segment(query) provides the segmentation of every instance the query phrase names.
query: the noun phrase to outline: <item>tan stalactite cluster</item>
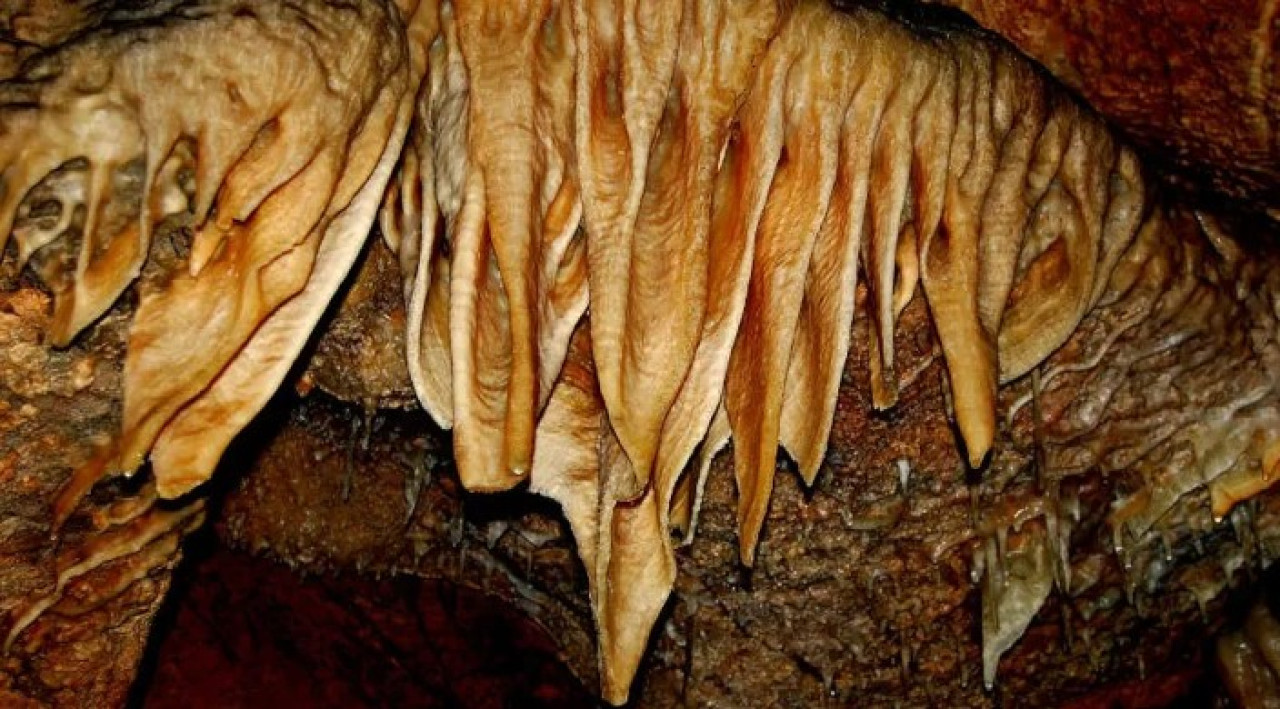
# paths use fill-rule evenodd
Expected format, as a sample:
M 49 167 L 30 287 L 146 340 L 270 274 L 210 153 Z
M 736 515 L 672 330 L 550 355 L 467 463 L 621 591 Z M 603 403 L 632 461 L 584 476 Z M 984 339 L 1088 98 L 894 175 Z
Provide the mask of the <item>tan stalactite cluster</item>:
M 1148 212 L 1139 164 L 1092 115 L 1046 84 L 1025 61 L 972 35 L 920 38 L 875 13 L 839 14 L 819 2 L 782 7 L 772 2 L 544 2 L 501 6 L 464 2 L 444 5 L 401 176 L 383 208 L 383 229 L 400 249 L 411 311 L 410 366 L 421 399 L 442 425 L 453 425 L 460 477 L 473 490 L 507 489 L 528 478 L 531 490 L 558 500 L 570 522 L 589 580 L 600 639 L 602 689 L 608 700 L 622 702 L 676 574 L 670 530 L 693 527 L 702 479 L 715 452 L 733 439 L 743 561 L 752 563 L 771 492 L 778 445 L 785 447 L 810 483 L 821 466 L 850 337 L 858 271 L 866 273 L 873 338 L 872 382 L 877 407 L 895 403 L 894 321 L 922 283 L 949 366 L 955 413 L 972 465 L 980 465 L 994 441 L 997 383 L 1020 377 L 1060 345 L 1102 294 L 1109 275 Z
M 380 199 L 382 233 L 401 259 L 409 314 L 408 369 L 423 406 L 453 433 L 459 476 L 471 490 L 503 490 L 524 482 L 563 506 L 590 580 L 606 699 L 622 703 L 676 574 L 671 529 L 691 531 L 710 458 L 734 441 L 742 559 L 754 561 L 781 444 L 811 484 L 822 464 L 850 339 L 858 272 L 865 274 L 871 325 L 873 403 L 882 409 L 895 403 L 894 321 L 922 284 L 947 361 L 954 412 L 972 465 L 980 465 L 995 441 L 997 384 L 1021 376 L 1061 345 L 1096 301 L 1149 209 L 1137 161 L 1101 124 L 1007 49 L 966 33 L 918 36 L 876 13 L 768 0 L 552 0 L 338 5 L 204 0 L 165 21 L 92 34 L 26 69 L 22 80 L 2 84 L 0 232 L 14 231 L 21 257 L 39 259 L 63 313 L 52 339 L 63 344 L 101 313 L 138 274 L 154 224 L 169 215 L 189 216 L 195 233 L 188 269 L 141 299 L 127 357 L 124 428 L 115 446 L 76 475 L 60 513 L 101 474 L 134 470 L 150 452 L 160 496 L 178 496 L 207 478 L 225 447 L 278 385 L 364 241 Z M 48 213 L 27 192 L 41 182 L 62 209 Z M 116 185 L 136 180 L 133 205 Z M 75 258 L 40 257 L 68 250 L 79 237 Z
M 4 169 L 0 211 L 0 235 L 14 234 L 22 259 L 40 253 L 40 273 L 56 292 L 52 343 L 65 344 L 104 311 L 141 271 L 155 226 L 169 215 L 188 215 L 194 234 L 188 268 L 142 299 L 134 320 L 125 367 L 124 425 L 120 439 L 87 470 L 132 471 L 150 454 L 161 495 L 177 497 L 208 477 L 226 445 L 276 389 L 357 254 L 397 157 L 417 81 L 397 8 L 372 2 L 351 6 L 215 1 L 186 3 L 148 24 L 128 16 L 117 26 L 110 17 L 82 39 L 29 62 L 18 79 L 0 88 L 0 168 Z M 60 181 L 51 215 L 35 212 L 51 202 L 24 201 L 29 189 L 57 169 Z M 76 489 L 94 482 L 85 474 Z

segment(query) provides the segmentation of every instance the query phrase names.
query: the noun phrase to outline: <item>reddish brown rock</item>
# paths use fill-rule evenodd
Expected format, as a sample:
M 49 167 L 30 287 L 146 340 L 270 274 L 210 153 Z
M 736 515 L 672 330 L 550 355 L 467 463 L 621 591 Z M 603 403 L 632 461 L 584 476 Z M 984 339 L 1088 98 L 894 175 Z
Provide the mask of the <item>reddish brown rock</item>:
M 961 9 L 987 28 L 1005 37 L 1088 101 L 1159 164 L 1176 169 L 1176 181 L 1195 187 L 1204 187 L 1275 210 L 1280 209 L 1280 86 L 1276 52 L 1280 39 L 1280 16 L 1274 1 L 1236 2 L 1229 0 L 1137 0 L 1122 2 L 1055 0 L 933 0 Z M 910 2 L 891 0 L 889 4 L 904 7 Z
M 51 538 L 51 502 L 72 468 L 87 459 L 93 448 L 118 426 L 119 380 L 126 317 L 113 314 L 76 345 L 65 351 L 51 351 L 41 343 L 48 319 L 49 298 L 7 273 L 0 275 L 0 482 L 6 493 L 0 497 L 0 612 L 9 617 L 3 628 L 8 634 L 14 619 L 28 604 L 52 592 L 59 568 L 94 531 L 94 523 L 82 515 L 71 520 L 58 541 Z M 124 701 L 145 647 L 152 619 L 169 588 L 169 570 L 159 567 L 101 606 L 78 614 L 70 609 L 77 604 L 72 598 L 35 622 L 0 659 L 0 702 L 5 706 L 117 706 Z M 111 574 L 121 567 L 109 564 L 80 578 L 87 590 L 111 586 Z M 128 485 L 102 491 L 104 500 L 131 495 Z

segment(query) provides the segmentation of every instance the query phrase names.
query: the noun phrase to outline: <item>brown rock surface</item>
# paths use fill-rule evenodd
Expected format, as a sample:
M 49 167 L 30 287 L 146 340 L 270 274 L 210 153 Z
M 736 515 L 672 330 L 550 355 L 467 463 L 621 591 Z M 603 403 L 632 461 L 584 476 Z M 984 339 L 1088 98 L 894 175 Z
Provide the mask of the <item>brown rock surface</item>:
M 94 529 L 94 523 L 82 517 L 72 518 L 58 542 L 50 537 L 52 500 L 69 472 L 118 426 L 121 358 L 126 317 L 111 314 L 96 329 L 67 351 L 50 351 L 41 341 L 48 322 L 49 297 L 7 272 L 0 276 L 0 482 L 6 493 L 0 497 L 0 610 L 11 619 L 31 601 L 51 592 L 64 561 Z M 74 599 L 50 612 L 28 630 L 0 660 L 0 701 L 2 705 L 114 706 L 123 703 L 146 644 L 151 622 L 169 587 L 168 570 L 156 570 L 99 608 L 80 613 L 70 612 Z M 111 586 L 110 577 L 121 565 L 105 565 L 80 578 L 87 588 Z M 131 497 L 133 485 L 116 485 L 102 491 L 101 500 Z
M 983 26 L 1005 37 L 1089 102 L 1160 165 L 1176 170 L 1176 181 L 1191 187 L 1205 187 L 1274 210 L 1280 209 L 1280 89 L 1277 47 L 1280 42 L 1280 18 L 1275 1 L 1237 2 L 1230 0 L 1132 0 L 1124 2 L 1057 0 L 929 0 L 961 9 Z M 888 0 L 882 4 L 901 9 L 914 4 L 914 0 Z
M 400 276 L 394 258 L 381 239 L 373 238 L 344 291 L 331 307 L 334 311 L 317 342 L 299 386 L 305 389 L 315 386 L 345 401 L 359 402 L 371 408 L 402 408 L 416 405 L 404 357 L 405 307 L 399 288 Z

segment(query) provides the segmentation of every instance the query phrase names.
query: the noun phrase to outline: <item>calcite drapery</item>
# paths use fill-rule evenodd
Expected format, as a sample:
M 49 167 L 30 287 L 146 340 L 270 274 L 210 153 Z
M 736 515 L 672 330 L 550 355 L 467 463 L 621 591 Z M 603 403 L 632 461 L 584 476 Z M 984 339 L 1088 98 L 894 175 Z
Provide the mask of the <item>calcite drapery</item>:
M 948 365 L 954 413 L 972 466 L 980 466 L 996 439 L 996 384 L 1022 376 L 1062 344 L 1107 288 L 1139 232 L 1164 229 L 1134 156 L 1097 120 L 1005 48 L 963 31 L 922 37 L 868 10 L 839 14 L 819 3 L 526 1 L 515 4 L 474 2 L 368 5 L 200 3 L 172 29 L 154 20 L 114 32 L 111 24 L 29 68 L 5 89 L 0 233 L 14 229 L 23 258 L 63 248 L 64 220 L 40 222 L 27 193 L 47 176 L 65 214 L 86 203 L 73 275 L 44 253 L 42 276 L 59 290 L 54 340 L 64 342 L 103 311 L 137 275 L 155 220 L 188 212 L 197 231 L 186 270 L 141 300 L 126 369 L 125 427 L 117 443 L 74 478 L 59 515 L 102 473 L 136 470 L 149 452 L 161 496 L 179 496 L 208 477 L 223 449 L 277 387 L 362 245 L 381 197 L 383 233 L 400 255 L 409 307 L 409 367 L 419 398 L 442 425 L 453 426 L 460 477 L 473 490 L 505 490 L 524 480 L 565 507 L 592 584 L 606 698 L 622 701 L 676 572 L 668 529 L 692 527 L 705 463 L 731 437 L 734 442 L 742 559 L 751 565 L 771 492 L 777 447 L 783 444 L 811 482 L 822 463 L 862 271 L 870 308 L 874 405 L 894 404 L 894 321 L 922 284 Z M 227 35 L 269 47 L 267 72 L 218 44 Z M 141 186 L 133 206 L 114 187 L 141 158 Z M 177 77 L 169 62 L 186 51 L 199 70 Z M 182 77 L 171 96 L 144 90 Z M 77 157 L 89 163 L 85 176 L 66 164 Z

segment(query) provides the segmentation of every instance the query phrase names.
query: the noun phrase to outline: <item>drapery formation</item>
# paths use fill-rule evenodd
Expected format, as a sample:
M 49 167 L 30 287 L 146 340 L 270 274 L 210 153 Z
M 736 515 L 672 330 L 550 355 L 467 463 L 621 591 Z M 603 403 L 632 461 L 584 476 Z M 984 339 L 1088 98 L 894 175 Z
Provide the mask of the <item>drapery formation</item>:
M 979 466 L 994 441 L 996 383 L 1021 376 L 1062 343 L 1093 304 L 1149 208 L 1138 164 L 1095 117 L 1046 84 L 1032 67 L 1003 48 L 969 34 L 920 38 L 875 13 L 838 14 L 822 4 L 698 2 L 526 3 L 507 13 L 461 1 L 442 9 L 442 21 L 401 182 L 383 208 L 384 231 L 406 259 L 406 292 L 411 303 L 410 366 L 420 396 L 442 425 L 453 425 L 460 476 L 473 489 L 506 489 L 529 477 L 531 489 L 558 500 L 570 522 L 592 585 L 605 697 L 621 702 L 676 574 L 670 530 L 692 528 L 701 480 L 714 453 L 733 439 L 743 561 L 753 561 L 781 444 L 812 483 L 822 462 L 851 331 L 859 273 L 864 274 L 873 341 L 872 380 L 876 406 L 891 407 L 897 396 L 893 354 L 894 320 L 922 282 L 949 366 L 955 414 L 972 465 Z
M 178 497 L 208 478 L 226 446 L 279 385 L 362 246 L 381 201 L 380 230 L 400 258 L 409 310 L 407 364 L 422 406 L 453 434 L 459 477 L 472 490 L 495 491 L 527 483 L 563 506 L 592 586 L 605 698 L 622 702 L 675 576 L 671 530 L 693 530 L 702 482 L 714 453 L 733 440 L 742 561 L 753 562 L 781 444 L 811 484 L 822 463 L 856 308 L 863 302 L 870 318 L 873 404 L 882 409 L 895 403 L 894 320 L 922 285 L 948 367 L 954 415 L 971 466 L 980 466 L 996 439 L 996 385 L 1022 376 L 1061 345 L 1105 292 L 1111 273 L 1144 223 L 1161 229 L 1135 157 L 1099 121 L 1002 45 L 963 30 L 922 37 L 868 10 L 840 14 L 822 3 L 763 0 L 637 0 L 324 4 L 201 0 L 95 33 L 26 67 L 18 80 L 0 85 L 0 228 L 57 294 L 54 343 L 67 343 L 138 277 L 156 222 L 187 218 L 194 233 L 186 268 L 142 294 L 127 354 L 123 428 L 117 441 L 75 476 L 57 512 L 61 517 L 101 474 L 134 471 L 149 456 L 161 496 Z
M 118 32 L 113 25 L 28 64 L 17 80 L 4 84 L 0 144 L 4 189 L 0 202 L 0 234 L 14 236 L 22 259 L 37 255 L 38 272 L 56 293 L 52 343 L 65 344 L 106 310 L 141 271 L 155 226 L 170 215 L 187 215 L 193 234 L 187 268 L 142 299 L 135 315 L 125 367 L 126 389 L 122 435 L 90 467 L 114 471 L 133 471 L 150 455 L 161 495 L 178 497 L 208 477 L 225 447 L 279 385 L 359 251 L 408 126 L 415 81 L 426 58 L 412 62 L 395 8 L 373 3 L 346 7 L 208 1 Z M 49 201 L 25 200 L 28 190 L 56 169 L 62 184 Z M 39 207 L 55 203 L 55 219 L 43 219 Z M 93 483 L 86 473 L 75 488 Z

